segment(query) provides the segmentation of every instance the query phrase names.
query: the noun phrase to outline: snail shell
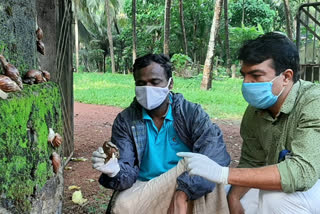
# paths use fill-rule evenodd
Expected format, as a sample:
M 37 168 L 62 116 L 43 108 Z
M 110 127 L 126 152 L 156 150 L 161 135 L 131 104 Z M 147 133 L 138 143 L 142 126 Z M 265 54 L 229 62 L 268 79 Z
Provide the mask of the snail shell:
M 40 40 L 38 40 L 37 43 L 37 51 L 41 53 L 43 55 L 45 55 L 45 47 L 44 43 Z
M 31 70 L 30 70 L 25 74 L 23 82 L 28 84 L 41 83 L 46 82 L 46 79 L 44 77 L 42 72 L 38 70 L 33 69 Z
M 43 32 L 41 28 L 39 26 L 38 29 L 36 31 L 37 39 L 40 40 L 43 38 Z
M 53 152 L 51 156 L 51 159 L 54 173 L 57 174 L 57 172 L 58 172 L 61 165 L 61 159 L 59 155 L 60 154 L 58 154 L 55 152 Z
M 54 138 L 52 142 L 52 144 L 54 147 L 58 147 L 62 144 L 63 140 L 60 134 L 56 133 Z
M 20 76 L 20 74 L 17 68 L 13 65 L 7 62 L 3 55 L 0 55 L 0 60 L 2 64 L 4 70 L 4 74 L 12 79 L 12 80 L 16 82 L 21 89 L 23 88 L 22 80 Z
M 5 92 L 10 92 L 21 91 L 21 89 L 13 80 L 8 77 L 4 75 L 0 75 L 0 89 L 4 91 Z
M 112 154 L 114 153 L 115 157 L 118 158 L 119 158 L 120 154 L 119 155 L 119 150 L 116 145 L 111 142 L 106 141 L 106 143 L 105 141 L 102 147 L 104 151 L 105 154 L 107 155 L 106 162 L 110 159 L 112 158 Z
M 45 77 L 46 81 L 49 81 L 51 77 L 50 73 L 48 71 L 42 70 L 41 69 L 44 79 Z

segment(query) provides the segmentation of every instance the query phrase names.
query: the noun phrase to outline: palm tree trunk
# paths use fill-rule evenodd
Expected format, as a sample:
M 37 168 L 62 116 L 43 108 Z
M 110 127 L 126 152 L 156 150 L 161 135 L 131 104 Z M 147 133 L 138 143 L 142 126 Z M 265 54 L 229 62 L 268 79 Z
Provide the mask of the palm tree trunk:
M 110 53 L 112 68 L 112 73 L 114 73 L 116 72 L 115 67 L 114 50 L 113 45 L 113 41 L 111 27 L 111 19 L 110 8 L 109 1 L 111 0 L 106 0 L 106 5 L 105 3 L 107 18 L 107 32 L 109 44 Z
M 183 45 L 184 44 L 185 55 L 189 54 L 188 53 L 187 41 L 185 28 L 184 21 L 183 5 L 183 0 L 179 0 L 180 5 L 179 3 L 180 18 L 181 28 L 183 36 L 184 41 Z
M 244 25 L 244 21 L 245 7 L 245 0 L 242 0 L 242 16 L 241 23 L 243 27 Z
M 136 41 L 137 43 L 136 34 L 136 0 L 132 0 L 132 27 L 133 43 L 133 47 L 132 52 L 133 50 L 132 54 L 133 62 L 134 64 L 136 57 L 137 59 L 136 46 Z
M 212 86 L 212 71 L 214 54 L 215 48 L 215 44 L 219 28 L 221 12 L 222 0 L 216 0 L 215 4 L 215 8 L 211 29 L 210 36 L 207 53 L 204 67 L 203 72 L 203 77 L 201 85 L 201 89 L 209 90 Z
M 164 37 L 164 44 L 163 53 L 169 55 L 169 51 L 170 29 L 170 14 L 171 4 L 171 0 L 166 0 L 165 3 L 165 21 L 164 26 L 165 24 Z
M 226 67 L 227 65 L 226 71 L 229 76 L 231 76 L 230 54 L 229 41 L 229 37 L 228 20 L 228 0 L 224 0 L 224 15 L 225 31 L 225 43 L 226 59 Z
M 289 38 L 292 42 L 293 38 L 292 27 L 292 23 L 290 9 L 289 0 L 283 0 L 285 10 L 286 22 L 286 27 L 288 39 Z

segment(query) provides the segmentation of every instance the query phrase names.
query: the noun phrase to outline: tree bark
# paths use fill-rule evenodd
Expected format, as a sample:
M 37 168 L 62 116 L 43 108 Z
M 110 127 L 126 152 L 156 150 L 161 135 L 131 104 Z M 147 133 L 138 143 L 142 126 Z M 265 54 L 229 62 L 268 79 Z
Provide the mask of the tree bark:
M 243 27 L 244 25 L 244 21 L 245 7 L 245 0 L 242 0 L 242 16 L 241 23 Z
M 283 0 L 285 11 L 286 21 L 286 25 L 287 35 L 290 40 L 293 41 L 292 24 L 291 14 L 290 9 L 289 0 Z
M 165 27 L 164 32 L 164 44 L 163 53 L 167 55 L 169 55 L 169 51 L 170 51 L 169 47 L 170 33 L 170 18 L 171 0 L 166 0 L 165 3 L 165 18 L 164 22 Z
M 132 29 L 133 45 L 132 53 L 133 65 L 137 57 L 136 48 L 136 41 L 137 43 L 136 34 L 136 0 L 132 0 Z
M 185 55 L 188 55 L 188 52 L 187 41 L 185 28 L 184 21 L 183 5 L 183 0 L 179 0 L 179 4 L 180 2 L 179 6 L 180 18 L 181 27 L 183 38 L 184 43 L 183 43 L 184 45 Z
M 221 10 L 222 4 L 222 0 L 216 0 L 215 4 L 215 8 L 211 29 L 210 36 L 207 53 L 204 67 L 203 72 L 203 77 L 201 85 L 201 89 L 209 90 L 212 86 L 212 74 L 213 60 L 215 52 L 215 44 L 219 28 L 220 22 Z
M 229 76 L 231 76 L 231 72 L 230 67 L 231 67 L 230 58 L 229 38 L 228 18 L 228 0 L 224 0 L 224 15 L 225 33 L 225 44 L 226 62 L 226 71 Z
M 107 18 L 107 32 L 109 44 L 110 53 L 112 68 L 112 73 L 114 73 L 116 72 L 115 67 L 114 50 L 113 45 L 113 41 L 111 27 L 111 19 L 110 8 L 109 1 L 111 0 L 106 0 L 106 5 L 105 3 Z

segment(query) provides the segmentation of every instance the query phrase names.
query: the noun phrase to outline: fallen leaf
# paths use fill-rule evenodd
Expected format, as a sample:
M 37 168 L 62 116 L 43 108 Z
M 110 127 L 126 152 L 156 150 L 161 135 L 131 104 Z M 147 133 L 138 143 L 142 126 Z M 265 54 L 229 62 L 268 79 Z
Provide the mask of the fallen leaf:
M 87 159 L 83 157 L 79 157 L 77 158 L 71 158 L 72 161 L 82 162 L 87 161 Z
M 90 183 L 96 181 L 93 179 L 87 179 Z
M 65 167 L 65 170 L 72 170 L 72 167 Z
M 86 199 L 84 199 L 80 190 L 79 191 L 75 191 L 72 196 L 72 201 L 76 204 L 82 205 L 83 204 L 88 200 Z
M 72 185 L 67 188 L 70 190 L 74 190 L 75 189 L 79 190 L 81 187 L 74 185 Z

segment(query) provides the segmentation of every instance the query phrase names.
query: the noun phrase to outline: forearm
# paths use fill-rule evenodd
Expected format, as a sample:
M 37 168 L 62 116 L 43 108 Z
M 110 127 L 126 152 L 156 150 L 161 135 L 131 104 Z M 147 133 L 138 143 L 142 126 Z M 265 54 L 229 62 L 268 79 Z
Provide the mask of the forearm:
M 261 189 L 268 190 L 282 190 L 281 184 L 281 180 L 279 171 L 276 165 L 270 165 L 272 166 L 268 166 L 259 168 L 230 168 L 229 171 L 228 183 L 232 185 L 244 187 L 248 187 Z
M 240 200 L 250 189 L 250 187 L 234 186 L 232 186 L 231 189 L 230 188 L 227 198 L 228 196 L 228 201 L 231 200 Z

